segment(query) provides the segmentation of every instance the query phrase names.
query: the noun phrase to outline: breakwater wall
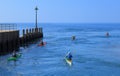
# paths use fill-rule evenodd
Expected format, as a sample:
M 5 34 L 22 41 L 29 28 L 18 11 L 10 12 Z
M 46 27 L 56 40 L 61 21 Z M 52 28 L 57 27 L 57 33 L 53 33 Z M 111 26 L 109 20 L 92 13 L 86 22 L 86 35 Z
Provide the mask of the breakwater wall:
M 13 50 L 18 50 L 20 46 L 27 43 L 39 38 L 42 38 L 43 36 L 42 28 L 33 28 L 31 29 L 23 29 L 22 32 L 23 34 L 20 38 L 19 33 L 21 31 L 17 30 L 4 30 L 0 31 L 0 55 L 2 55 L 15 51 Z

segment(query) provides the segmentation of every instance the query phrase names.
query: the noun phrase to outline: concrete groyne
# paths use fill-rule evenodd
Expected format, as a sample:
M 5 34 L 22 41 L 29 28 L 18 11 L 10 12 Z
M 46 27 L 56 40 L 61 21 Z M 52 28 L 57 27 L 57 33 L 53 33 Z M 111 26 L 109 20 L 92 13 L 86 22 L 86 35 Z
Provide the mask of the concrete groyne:
M 19 34 L 20 30 L 0 30 L 0 55 L 3 55 L 9 53 L 14 51 L 12 50 L 18 50 L 20 46 L 21 46 L 36 39 L 43 38 L 43 35 L 42 28 L 34 28 L 30 29 L 23 29 L 22 32 L 23 34 L 20 38 Z
M 8 53 L 12 51 L 13 50 L 17 49 L 19 46 L 18 45 L 19 35 L 19 31 L 17 30 L 15 31 L 8 31 L 0 32 L 0 55 Z

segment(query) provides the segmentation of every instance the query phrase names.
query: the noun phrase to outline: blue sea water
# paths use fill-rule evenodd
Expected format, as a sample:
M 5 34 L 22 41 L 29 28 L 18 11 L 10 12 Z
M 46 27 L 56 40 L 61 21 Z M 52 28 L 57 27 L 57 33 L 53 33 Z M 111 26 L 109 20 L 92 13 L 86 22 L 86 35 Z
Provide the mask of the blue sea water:
M 11 55 L 0 56 L 0 76 L 120 76 L 120 24 L 72 24 L 65 24 L 59 23 L 54 24 L 50 23 L 43 23 L 38 26 L 43 28 L 44 35 L 44 39 L 43 40 L 48 43 L 46 45 L 42 47 L 38 47 L 37 44 L 39 44 L 39 41 L 29 45 L 28 47 L 24 48 L 25 47 L 20 47 L 20 52 L 22 53 L 22 57 L 15 62 L 8 62 L 7 60 Z M 64 57 L 68 51 L 71 51 L 73 56 L 73 64 L 71 67 L 65 62 Z M 23 28 L 33 28 L 35 24 L 31 23 L 19 23 L 18 25 L 18 29 L 22 31 Z M 108 37 L 105 36 L 106 32 L 110 32 L 110 36 Z M 71 36 L 76 36 L 76 40 L 71 40 Z M 20 35 L 22 35 L 22 32 L 20 32 Z

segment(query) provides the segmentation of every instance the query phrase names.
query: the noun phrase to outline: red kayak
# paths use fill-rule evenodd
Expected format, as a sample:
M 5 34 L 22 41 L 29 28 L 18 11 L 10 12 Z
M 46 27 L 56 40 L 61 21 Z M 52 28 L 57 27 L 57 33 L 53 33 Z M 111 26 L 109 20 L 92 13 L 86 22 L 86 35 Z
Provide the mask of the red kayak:
M 43 42 L 43 45 L 42 44 L 38 44 L 38 46 L 43 46 L 46 45 L 46 42 Z

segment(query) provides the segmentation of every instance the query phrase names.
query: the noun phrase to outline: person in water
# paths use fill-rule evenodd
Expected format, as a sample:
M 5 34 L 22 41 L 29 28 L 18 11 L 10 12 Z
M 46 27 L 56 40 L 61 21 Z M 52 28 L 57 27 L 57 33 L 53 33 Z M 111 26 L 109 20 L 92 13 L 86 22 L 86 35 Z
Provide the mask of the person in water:
M 72 56 L 73 57 L 70 51 L 66 56 L 66 57 L 68 60 L 72 60 Z
M 15 51 L 13 51 L 13 53 L 12 57 L 17 57 L 17 55 Z
M 72 40 L 75 40 L 75 36 L 72 36 Z
M 109 35 L 108 31 L 106 34 L 107 38 Z

